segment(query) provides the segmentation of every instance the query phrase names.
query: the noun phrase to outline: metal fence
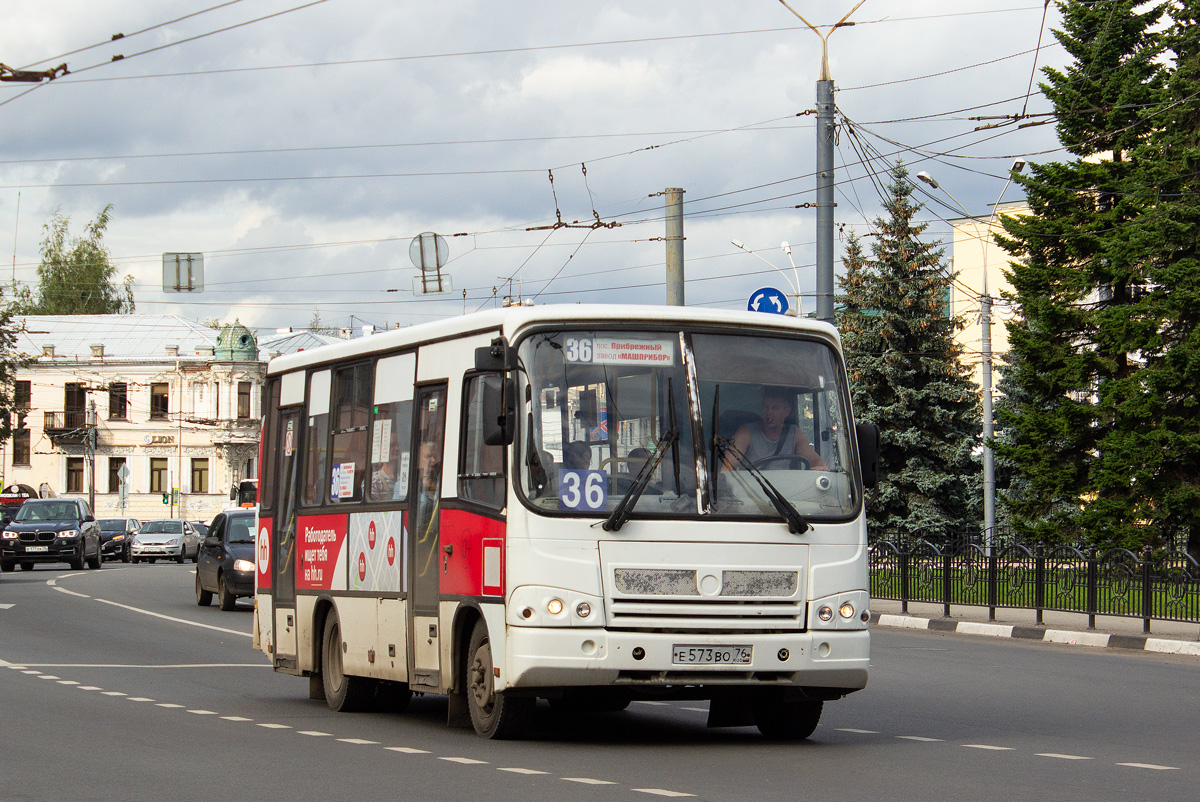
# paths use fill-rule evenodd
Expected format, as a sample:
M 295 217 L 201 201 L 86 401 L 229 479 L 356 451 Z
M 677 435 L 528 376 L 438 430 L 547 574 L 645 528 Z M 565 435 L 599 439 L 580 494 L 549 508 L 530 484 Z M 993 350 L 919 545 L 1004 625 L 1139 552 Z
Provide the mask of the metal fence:
M 1086 552 L 1068 545 L 1049 548 L 1011 545 L 989 550 L 977 545 L 942 549 L 924 540 L 903 547 L 884 540 L 870 546 L 871 595 L 876 598 L 901 601 L 904 613 L 910 601 L 942 604 L 948 617 L 951 605 L 987 606 L 990 620 L 995 620 L 996 608 L 1036 609 L 1037 623 L 1042 624 L 1045 610 L 1088 614 L 1089 627 L 1094 628 L 1096 615 L 1141 618 L 1144 632 L 1149 634 L 1151 619 L 1200 623 L 1200 563 L 1182 551 L 1154 552 L 1148 546 L 1140 555 L 1120 547 L 1101 553 L 1094 549 Z

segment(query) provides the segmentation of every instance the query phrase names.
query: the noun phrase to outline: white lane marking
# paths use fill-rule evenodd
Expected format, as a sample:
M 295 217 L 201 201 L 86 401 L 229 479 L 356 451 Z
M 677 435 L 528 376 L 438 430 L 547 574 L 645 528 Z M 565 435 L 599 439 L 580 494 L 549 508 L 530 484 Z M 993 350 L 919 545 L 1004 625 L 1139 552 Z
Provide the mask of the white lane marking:
M 58 684 L 71 685 L 79 685 L 79 681 L 69 680 L 57 680 Z
M 467 765 L 487 764 L 487 761 L 480 760 L 463 757 L 438 757 L 439 760 Z
M 92 691 L 99 691 L 103 689 L 98 686 L 90 685 L 84 686 L 82 685 L 77 688 L 81 690 Z
M 155 700 L 151 698 L 143 697 L 127 697 L 127 700 L 131 701 L 140 702 L 154 702 Z
M 497 770 L 525 775 L 544 775 L 548 772 L 538 770 L 514 767 L 499 767 Z
M 7 663 L 6 661 L 0 660 L 0 665 L 8 668 L 14 670 L 25 670 L 26 666 Z
M 91 596 L 66 589 L 58 586 L 54 586 L 54 589 L 59 592 L 78 597 L 85 598 L 92 598 Z
M 30 675 L 38 675 L 43 673 L 37 670 L 25 670 L 21 673 L 24 673 Z
M 356 738 L 339 738 L 337 741 L 355 745 L 375 745 L 380 742 Z
M 944 742 L 944 739 L 931 738 L 920 736 L 912 736 L 903 735 L 899 736 L 895 736 L 899 739 L 910 740 L 920 742 Z
M 668 703 L 657 701 L 637 701 L 636 703 L 638 704 L 654 706 L 668 706 Z
M 270 729 L 292 729 L 292 727 L 288 725 L 279 724 L 275 723 L 258 723 L 257 726 Z
M 1068 760 L 1092 760 L 1093 758 L 1084 756 L 1056 753 L 1037 753 L 1036 756 Z
M 0 604 L 0 609 L 6 609 L 4 610 L 10 609 L 15 606 L 14 604 L 10 603 L 2 603 L 4 604 Z
M 1154 770 L 1179 770 L 1179 767 L 1174 767 L 1162 765 L 1130 762 L 1128 763 L 1117 763 L 1116 765 L 1139 768 Z
M 119 669 L 129 668 L 140 669 L 165 669 L 220 668 L 271 668 L 270 664 L 257 663 L 200 663 L 178 664 L 112 664 L 46 663 L 31 663 L 30 666 L 36 666 L 44 668 L 86 668 Z M 35 671 L 25 673 L 41 673 Z
M 694 712 L 700 712 L 705 713 L 709 712 L 707 708 L 689 707 L 683 707 L 682 710 Z
M 405 747 L 384 747 L 389 751 L 393 751 L 408 754 L 430 754 L 429 750 Z
M 691 797 L 695 796 L 694 794 L 653 788 L 633 788 L 632 791 L 653 795 L 667 797 Z
M 190 709 L 186 711 L 191 714 L 202 715 L 216 715 L 215 711 L 206 710 L 202 709 Z
M 993 745 L 979 744 L 963 744 L 964 748 L 969 748 L 994 751 L 1013 751 L 1014 748 Z
M 561 779 L 565 781 L 583 784 L 594 785 L 612 785 L 616 782 L 587 778 L 563 777 Z
M 169 709 L 180 709 L 184 707 L 184 706 L 180 704 L 170 703 L 157 703 L 156 706 Z
M 103 695 L 116 697 L 119 696 L 126 696 L 125 692 L 113 691 L 104 691 Z
M 330 736 L 330 733 L 323 732 L 317 731 L 298 731 L 298 734 L 309 736 L 317 737 L 321 737 Z
M 179 618 L 99 598 L 94 599 L 99 602 L 134 612 L 181 624 L 250 638 L 253 633 L 220 627 Z
M 59 677 L 54 675 L 43 674 L 38 676 L 39 679 L 46 680 L 56 680 L 60 679 Z
M 221 716 L 222 720 L 225 720 L 235 722 L 243 722 L 252 721 L 253 719 L 245 717 L 237 716 Z
M 837 728 L 837 731 L 852 733 L 863 734 L 880 734 L 879 731 L 875 731 L 862 729 L 848 728 Z

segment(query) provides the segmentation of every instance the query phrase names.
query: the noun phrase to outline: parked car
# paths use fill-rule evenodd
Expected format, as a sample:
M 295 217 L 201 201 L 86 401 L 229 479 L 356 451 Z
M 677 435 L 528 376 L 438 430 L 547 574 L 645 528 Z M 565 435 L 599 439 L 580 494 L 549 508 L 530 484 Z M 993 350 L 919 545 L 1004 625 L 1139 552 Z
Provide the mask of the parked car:
M 210 524 L 202 522 L 193 521 L 191 524 L 201 539 L 201 541 L 209 535 Z
M 137 563 L 143 560 L 152 563 L 160 558 L 172 559 L 181 564 L 190 557 L 195 563 L 198 559 L 200 542 L 200 537 L 190 522 L 177 519 L 165 519 L 144 522 L 138 534 L 133 540 L 131 547 L 131 561 Z
M 222 610 L 234 610 L 238 597 L 250 597 L 254 594 L 255 566 L 254 562 L 256 514 L 253 509 L 235 509 L 223 512 L 214 518 L 210 525 L 208 537 L 203 541 L 196 571 L 196 597 L 198 606 L 209 606 L 215 592 Z
M 102 556 L 119 559 L 127 563 L 131 561 L 131 549 L 133 538 L 139 531 L 141 525 L 138 520 L 130 518 L 105 518 L 97 521 L 100 527 Z
M 102 564 L 100 529 L 85 500 L 54 498 L 50 499 L 29 499 L 23 503 L 13 520 L 0 535 L 0 570 L 12 571 L 18 563 L 23 570 L 31 570 L 35 563 L 54 562 L 67 562 L 73 570 L 83 569 L 85 561 L 89 568 L 98 569 Z

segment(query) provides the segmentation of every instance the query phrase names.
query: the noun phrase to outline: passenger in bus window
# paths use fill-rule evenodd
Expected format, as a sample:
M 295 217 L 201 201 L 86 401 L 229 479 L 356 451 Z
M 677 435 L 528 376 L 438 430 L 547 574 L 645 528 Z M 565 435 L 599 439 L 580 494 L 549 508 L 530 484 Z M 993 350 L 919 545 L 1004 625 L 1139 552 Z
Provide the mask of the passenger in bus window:
M 385 462 L 376 464 L 373 468 L 371 486 L 371 498 L 376 501 L 385 500 L 391 500 L 399 497 L 400 490 L 397 475 L 399 461 L 400 449 L 398 438 L 393 438 L 389 450 L 389 459 Z
M 746 461 L 757 467 L 767 467 L 773 469 L 785 469 L 802 467 L 799 460 L 788 458 L 800 456 L 807 464 L 806 468 L 816 470 L 828 470 L 827 464 L 809 442 L 795 422 L 791 399 L 794 394 L 784 388 L 767 386 L 763 391 L 761 420 L 743 425 L 733 435 L 733 449 L 726 452 L 724 468 L 728 469 L 741 468 L 737 454 L 743 455 Z
M 591 450 L 587 443 L 582 441 L 574 441 L 567 444 L 564 450 L 563 467 L 568 469 L 585 470 L 589 468 L 591 459 Z

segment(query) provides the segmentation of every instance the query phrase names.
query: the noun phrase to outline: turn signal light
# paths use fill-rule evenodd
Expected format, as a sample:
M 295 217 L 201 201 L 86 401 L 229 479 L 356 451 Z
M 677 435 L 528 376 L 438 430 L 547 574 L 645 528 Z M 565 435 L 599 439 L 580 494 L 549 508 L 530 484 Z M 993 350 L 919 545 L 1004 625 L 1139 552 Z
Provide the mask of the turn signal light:
M 831 607 L 827 606 L 821 606 L 818 611 L 818 615 L 821 620 L 827 622 L 831 620 L 833 616 L 833 611 Z
M 552 615 L 558 615 L 563 611 L 564 607 L 563 603 L 560 599 L 554 598 L 549 601 L 546 606 L 547 612 Z
M 843 618 L 848 619 L 853 618 L 855 614 L 855 608 L 851 603 L 847 602 L 842 605 L 839 610 L 839 613 Z

